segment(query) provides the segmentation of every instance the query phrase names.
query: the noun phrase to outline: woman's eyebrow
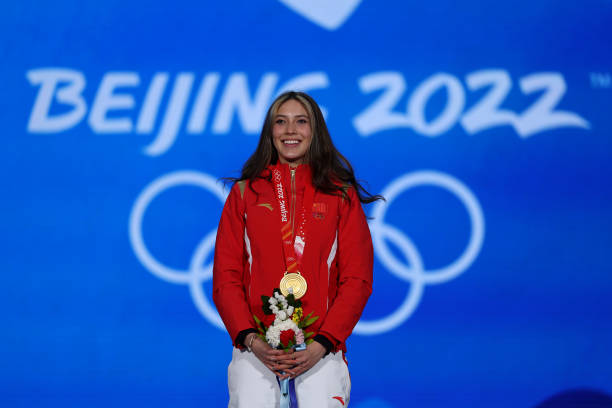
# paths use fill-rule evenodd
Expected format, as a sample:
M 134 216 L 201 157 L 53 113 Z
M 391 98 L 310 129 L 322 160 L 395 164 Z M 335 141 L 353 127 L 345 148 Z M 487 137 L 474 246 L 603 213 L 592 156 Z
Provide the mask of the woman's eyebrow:
M 308 115 L 303 114 L 299 114 L 294 116 L 295 117 L 303 117 L 308 118 Z M 276 117 L 287 117 L 292 115 L 278 114 L 277 113 Z

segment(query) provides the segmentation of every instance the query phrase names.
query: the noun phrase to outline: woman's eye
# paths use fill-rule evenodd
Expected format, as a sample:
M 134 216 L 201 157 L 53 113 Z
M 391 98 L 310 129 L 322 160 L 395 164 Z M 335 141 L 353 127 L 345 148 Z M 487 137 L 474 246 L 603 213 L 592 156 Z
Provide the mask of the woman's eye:
M 276 119 L 275 123 L 277 124 L 281 124 L 285 122 L 284 121 L 283 119 Z
M 307 123 L 307 120 L 305 119 L 301 119 L 297 121 L 299 122 L 297 123 L 303 124 Z

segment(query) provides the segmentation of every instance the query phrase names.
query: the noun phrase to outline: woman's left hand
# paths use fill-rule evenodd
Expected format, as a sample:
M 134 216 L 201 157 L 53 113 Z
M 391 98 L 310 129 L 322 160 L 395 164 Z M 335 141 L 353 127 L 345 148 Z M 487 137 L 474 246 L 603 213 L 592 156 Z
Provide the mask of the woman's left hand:
M 292 379 L 302 374 L 311 368 L 325 355 L 326 351 L 325 347 L 316 341 L 314 341 L 307 345 L 306 350 L 293 352 L 293 357 L 295 364 L 291 369 L 287 370 L 287 371 Z

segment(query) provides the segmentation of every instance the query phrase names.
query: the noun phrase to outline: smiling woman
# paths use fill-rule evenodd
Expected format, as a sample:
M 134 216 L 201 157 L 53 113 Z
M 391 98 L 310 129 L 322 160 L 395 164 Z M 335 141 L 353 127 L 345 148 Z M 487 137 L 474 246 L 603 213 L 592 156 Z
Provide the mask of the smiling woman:
M 281 163 L 301 164 L 310 147 L 312 136 L 312 131 L 310 123 L 310 118 L 307 111 L 301 103 L 294 99 L 289 99 L 280 106 L 276 114 L 272 131 L 274 145 Z
M 372 289 L 372 271 L 373 257 L 371 237 L 361 203 L 369 203 L 381 198 L 370 194 L 357 182 L 351 164 L 334 147 L 319 107 L 310 96 L 299 92 L 288 92 L 279 96 L 268 110 L 257 149 L 244 165 L 240 179 L 236 179 L 225 205 L 218 228 L 213 273 L 213 296 L 216 306 L 235 347 L 228 371 L 230 407 L 237 407 L 290 406 L 293 399 L 302 408 L 347 405 L 350 397 L 350 379 L 344 358 L 345 342 L 359 319 Z

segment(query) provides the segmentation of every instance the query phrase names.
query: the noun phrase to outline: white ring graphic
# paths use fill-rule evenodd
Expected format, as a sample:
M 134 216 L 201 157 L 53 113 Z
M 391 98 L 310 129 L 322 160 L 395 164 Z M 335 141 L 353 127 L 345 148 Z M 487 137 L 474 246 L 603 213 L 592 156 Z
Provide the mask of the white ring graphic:
M 481 248 L 484 238 L 484 217 L 477 199 L 467 187 L 452 176 L 434 171 L 421 171 L 403 175 L 391 183 L 382 193 L 387 201 L 375 203 L 372 213 L 374 218 L 369 224 L 372 235 L 375 254 L 390 273 L 402 280 L 410 283 L 410 287 L 403 302 L 395 311 L 383 318 L 371 321 L 360 321 L 355 328 L 355 333 L 365 335 L 381 334 L 400 326 L 416 309 L 422 297 L 425 285 L 443 283 L 456 277 L 462 273 L 473 263 Z M 465 207 L 470 218 L 471 236 L 465 250 L 455 261 L 444 267 L 426 271 L 421 255 L 412 241 L 400 230 L 384 222 L 385 214 L 397 196 L 409 189 L 424 185 L 432 185 L 446 190 L 455 195 Z M 137 257 L 144 267 L 157 277 L 172 283 L 188 285 L 193 301 L 203 317 L 216 327 L 223 330 L 224 326 L 215 308 L 208 299 L 203 290 L 203 283 L 212 278 L 212 262 L 204 264 L 214 249 L 216 229 L 212 230 L 200 241 L 193 254 L 188 270 L 180 270 L 163 265 L 152 256 L 146 247 L 142 235 L 142 223 L 147 207 L 161 193 L 173 187 L 185 185 L 190 185 L 202 188 L 210 192 L 223 203 L 228 195 L 214 177 L 203 173 L 192 171 L 178 171 L 162 176 L 148 185 L 138 197 L 130 213 L 129 235 L 132 246 Z M 407 264 L 396 258 L 390 250 L 386 240 L 390 241 L 406 256 Z
M 404 175 L 390 184 L 382 193 L 387 202 L 380 201 L 376 203 L 372 213 L 374 219 L 369 223 L 376 256 L 391 273 L 400 279 L 411 283 L 411 287 L 402 305 L 392 314 L 384 318 L 373 321 L 360 321 L 355 328 L 355 332 L 363 335 L 379 334 L 393 329 L 401 324 L 411 315 L 418 305 L 423 292 L 423 285 L 428 284 L 439 284 L 455 278 L 470 266 L 480 251 L 484 238 L 484 217 L 478 201 L 471 191 L 458 180 L 449 175 L 434 171 L 420 171 Z M 471 237 L 462 255 L 448 266 L 430 271 L 425 270 L 422 260 L 412 241 L 399 230 L 384 223 L 384 217 L 393 200 L 401 193 L 414 187 L 424 185 L 433 185 L 447 190 L 455 195 L 465 206 L 471 221 Z M 391 240 L 406 256 L 410 263 L 408 267 L 393 255 L 386 244 L 385 239 Z
M 202 287 L 202 283 L 212 278 L 212 264 L 202 265 L 214 247 L 216 235 L 216 229 L 207 234 L 197 247 L 191 260 L 188 271 L 168 267 L 162 264 L 153 257 L 145 246 L 142 234 L 142 221 L 148 205 L 160 194 L 170 188 L 178 186 L 189 185 L 200 187 L 210 192 L 224 204 L 227 194 L 223 188 L 216 179 L 206 174 L 193 171 L 178 171 L 166 175 L 154 181 L 146 187 L 137 199 L 131 211 L 129 230 L 130 241 L 137 257 L 144 267 L 159 278 L 175 284 L 188 284 L 191 295 L 198 309 L 207 320 L 220 329 L 225 328 L 218 314 L 204 294 Z

